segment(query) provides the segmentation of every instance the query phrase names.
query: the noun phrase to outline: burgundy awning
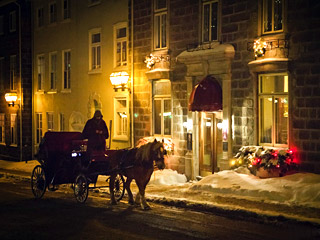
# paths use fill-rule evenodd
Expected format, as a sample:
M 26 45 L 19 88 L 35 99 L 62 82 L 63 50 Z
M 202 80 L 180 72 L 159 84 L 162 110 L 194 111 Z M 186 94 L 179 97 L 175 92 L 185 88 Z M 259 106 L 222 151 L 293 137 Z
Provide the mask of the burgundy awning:
M 206 112 L 217 111 L 222 110 L 222 90 L 220 85 L 218 81 L 213 77 L 209 75 L 208 75 L 198 84 L 195 86 L 190 96 L 189 103 L 189 111 L 208 111 Z

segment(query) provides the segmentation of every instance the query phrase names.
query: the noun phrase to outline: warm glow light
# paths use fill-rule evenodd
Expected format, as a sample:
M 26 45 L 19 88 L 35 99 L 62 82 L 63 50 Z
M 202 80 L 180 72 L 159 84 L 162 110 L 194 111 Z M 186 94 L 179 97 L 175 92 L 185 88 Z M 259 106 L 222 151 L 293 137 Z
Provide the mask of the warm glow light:
M 115 87 L 125 86 L 128 82 L 129 76 L 127 72 L 115 72 L 110 75 L 110 80 L 112 85 Z
M 18 93 L 6 93 L 5 96 L 6 101 L 9 105 L 13 105 L 14 107 L 15 101 L 16 103 L 18 97 L 17 94 Z

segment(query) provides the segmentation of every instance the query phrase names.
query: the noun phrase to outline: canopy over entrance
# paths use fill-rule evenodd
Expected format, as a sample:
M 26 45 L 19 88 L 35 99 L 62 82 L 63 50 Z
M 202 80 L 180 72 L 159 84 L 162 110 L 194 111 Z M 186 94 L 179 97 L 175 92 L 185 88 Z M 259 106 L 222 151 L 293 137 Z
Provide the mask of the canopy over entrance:
M 222 110 L 222 91 L 221 87 L 219 83 L 213 76 L 209 75 L 208 75 L 195 86 L 190 96 L 189 103 L 189 111 L 207 111 L 205 112 L 217 111 Z

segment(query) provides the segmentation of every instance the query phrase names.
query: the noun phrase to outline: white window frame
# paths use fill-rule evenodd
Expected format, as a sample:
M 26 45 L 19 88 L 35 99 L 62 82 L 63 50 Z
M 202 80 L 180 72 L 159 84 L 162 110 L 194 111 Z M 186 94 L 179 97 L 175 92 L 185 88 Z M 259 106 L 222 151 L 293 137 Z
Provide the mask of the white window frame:
M 171 115 L 172 117 L 172 100 L 171 85 L 171 81 L 168 79 L 161 79 L 159 80 L 155 80 L 154 79 L 153 84 L 157 81 L 169 82 L 170 84 L 170 94 L 162 95 L 158 95 L 152 94 L 152 100 L 153 116 L 152 114 L 153 119 L 152 123 L 153 129 L 153 133 L 155 136 L 170 137 L 171 137 L 173 133 L 173 128 L 172 130 L 173 125 L 172 118 L 171 119 L 170 126 L 171 130 L 170 134 L 164 134 L 164 101 L 166 100 L 170 100 L 171 106 L 170 105 Z M 155 100 L 157 101 L 161 101 L 161 132 L 160 134 L 155 132 L 155 112 L 156 114 L 155 107 Z M 154 86 L 153 86 L 152 87 L 152 91 L 154 91 Z
M 39 92 L 43 92 L 44 90 L 45 67 L 45 56 L 44 54 L 41 54 L 37 55 L 37 87 L 37 91 Z
M 156 1 L 158 0 L 154 0 L 154 8 L 153 27 L 153 46 L 154 50 L 168 49 L 168 45 L 168 2 L 170 0 L 166 0 L 166 4 L 167 6 L 165 8 L 157 9 L 156 8 Z M 165 14 L 166 17 L 164 18 L 166 19 L 164 25 L 165 23 L 165 47 L 162 40 L 163 30 L 163 22 L 162 18 Z M 160 25 L 160 29 L 156 23 L 157 23 L 156 19 L 159 18 Z M 159 36 L 159 46 L 157 46 L 157 36 Z
M 54 131 L 54 113 L 52 112 L 47 112 L 47 130 L 50 131 Z
M 53 52 L 49 53 L 49 73 L 50 91 L 51 93 L 55 93 L 57 90 L 57 52 Z
M 39 7 L 37 10 L 37 16 L 36 14 L 37 18 L 37 27 L 40 28 L 44 26 L 44 9 L 43 7 Z
M 9 145 L 13 146 L 17 146 L 18 141 L 17 136 L 17 114 L 10 114 L 10 138 L 11 144 Z
M 15 90 L 15 81 L 16 75 L 17 63 L 17 59 L 16 55 L 11 55 L 10 58 L 10 90 Z
M 263 146 L 282 147 L 288 147 L 289 145 L 289 117 L 288 115 L 287 122 L 287 144 L 277 144 L 276 141 L 276 135 L 275 122 L 276 124 L 275 115 L 276 117 L 275 110 L 275 98 L 279 97 L 280 98 L 287 98 L 288 100 L 288 111 L 290 107 L 289 102 L 290 104 L 289 97 L 289 81 L 288 74 L 286 73 L 271 73 L 269 74 L 259 74 L 258 79 L 259 83 L 258 84 L 259 88 L 258 95 L 259 117 L 258 130 L 258 137 L 259 145 Z M 261 109 L 261 99 L 263 99 L 266 98 L 271 99 L 272 103 L 272 120 L 271 139 L 271 143 L 261 142 L 261 120 L 262 116 Z M 261 78 L 265 76 L 286 76 L 287 78 L 287 92 L 267 93 L 261 93 Z
M 53 2 L 50 2 L 49 5 L 49 11 L 48 9 L 49 15 L 49 24 L 53 24 L 57 23 L 57 4 L 54 0 Z
M 62 70 L 63 68 L 62 75 L 62 92 L 70 92 L 71 90 L 71 50 L 69 49 L 67 50 L 63 50 L 62 53 Z M 66 54 L 70 55 L 66 58 Z
M 262 24 L 261 26 L 262 34 L 269 34 L 283 32 L 284 30 L 285 23 L 284 22 L 285 16 L 284 18 L 285 10 L 285 0 L 281 0 L 282 2 L 282 29 L 278 30 L 274 30 L 275 20 L 274 22 L 275 13 L 274 15 L 275 9 L 274 2 L 277 0 L 272 0 L 272 4 L 271 25 L 271 30 L 269 31 L 264 30 L 266 29 L 265 26 L 268 22 L 265 22 L 265 18 L 269 17 L 268 16 L 266 4 L 267 4 L 267 0 L 262 0 L 262 18 L 261 22 Z
M 129 139 L 129 98 L 127 94 L 118 94 L 118 95 L 114 97 L 114 130 L 115 128 L 114 133 L 113 139 L 123 141 L 128 141 Z M 126 101 L 126 106 L 121 108 L 122 107 L 118 107 L 118 101 L 122 100 L 120 101 Z M 125 112 L 127 117 L 122 117 L 122 113 Z M 120 116 L 121 121 L 117 121 L 119 120 L 118 115 Z
M 99 28 L 94 28 L 96 29 L 91 29 L 89 32 L 89 72 L 93 73 L 97 72 L 99 73 L 101 72 L 102 64 L 102 48 L 101 44 L 102 42 L 102 38 L 101 29 Z M 92 36 L 98 34 L 100 35 L 100 41 L 96 43 L 93 43 L 92 40 Z M 93 53 L 94 50 L 94 55 Z
M 59 131 L 65 131 L 65 117 L 63 113 L 59 113 Z
M 36 144 L 40 144 L 41 141 L 43 136 L 42 134 L 43 132 L 43 126 L 42 113 L 38 112 L 36 114 L 36 133 L 35 137 L 36 136 L 35 140 Z
M 201 39 L 203 43 L 211 42 L 220 40 L 219 39 L 219 26 L 220 22 L 219 15 L 219 0 L 214 0 L 210 1 L 207 1 L 202 3 L 202 17 L 201 24 L 202 28 L 201 33 Z M 212 35 L 213 35 L 211 27 L 209 27 L 208 32 L 208 40 L 205 40 L 204 33 L 205 33 L 204 26 L 204 11 L 205 6 L 209 5 L 209 25 L 211 25 L 211 23 L 213 15 L 213 11 L 212 4 L 217 4 L 217 10 L 216 14 L 217 20 L 217 27 L 216 25 L 217 36 L 214 40 Z
M 5 63 L 5 59 L 4 57 L 0 57 L 0 91 L 4 90 L 5 76 L 5 69 L 4 65 Z
M 0 35 L 4 35 L 4 16 L 2 15 L 0 15 Z
M 12 11 L 11 13 L 10 11 L 9 18 L 9 32 L 15 32 L 16 30 L 17 20 L 16 11 Z
M 0 139 L 0 144 L 5 144 L 5 115 L 4 113 L 0 113 L 0 130 L 1 134 Z
M 127 22 L 120 22 L 122 23 L 115 24 L 113 28 L 114 30 L 114 68 L 120 69 L 119 68 L 127 67 L 128 63 L 128 27 Z M 126 36 L 121 38 L 120 36 L 118 39 L 118 30 L 125 28 L 126 30 Z M 118 44 L 120 44 L 120 61 L 117 60 L 118 55 L 117 53 L 118 51 Z M 123 46 L 125 43 L 125 49 L 124 51 Z M 124 57 L 125 55 L 125 59 L 124 61 Z
M 71 4 L 70 0 L 62 0 L 62 14 L 63 20 L 66 20 L 71 18 Z

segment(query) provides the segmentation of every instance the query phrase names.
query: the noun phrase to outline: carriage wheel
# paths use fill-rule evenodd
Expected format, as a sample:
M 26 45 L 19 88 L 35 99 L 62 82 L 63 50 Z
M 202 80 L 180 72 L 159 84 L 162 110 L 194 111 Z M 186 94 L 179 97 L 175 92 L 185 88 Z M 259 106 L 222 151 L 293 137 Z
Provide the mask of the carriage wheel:
M 41 199 L 44 194 L 46 190 L 46 179 L 44 170 L 42 166 L 40 165 L 38 165 L 33 169 L 31 179 L 31 188 L 34 195 L 36 199 Z
M 79 174 L 76 179 L 75 181 L 74 188 L 74 194 L 78 202 L 83 203 L 87 200 L 88 194 L 88 184 L 87 179 L 83 174 Z
M 114 194 L 116 201 L 120 201 L 123 198 L 125 190 L 125 181 L 122 175 L 121 174 L 117 174 L 116 179 L 115 177 L 114 188 Z

